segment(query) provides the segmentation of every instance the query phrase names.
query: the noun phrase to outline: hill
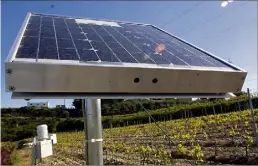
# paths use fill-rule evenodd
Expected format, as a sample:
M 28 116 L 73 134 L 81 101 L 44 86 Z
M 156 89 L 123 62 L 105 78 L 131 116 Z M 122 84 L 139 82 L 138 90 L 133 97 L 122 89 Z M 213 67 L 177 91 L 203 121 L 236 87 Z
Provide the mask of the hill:
M 250 110 L 243 111 L 204 116 L 186 119 L 181 119 L 164 122 L 158 122 L 158 124 L 166 133 L 166 134 L 156 127 L 154 123 L 142 125 L 136 125 L 110 129 L 104 129 L 104 154 L 105 164 L 110 164 L 114 165 L 121 164 L 125 165 L 130 164 L 138 165 L 143 164 L 219 164 L 258 164 L 258 148 L 256 148 L 252 130 Z M 54 155 L 44 160 L 44 164 L 50 165 L 65 164 L 84 164 L 83 155 L 83 132 L 66 132 L 57 134 L 58 143 L 54 148 Z M 258 110 L 256 109 L 254 114 L 258 115 Z

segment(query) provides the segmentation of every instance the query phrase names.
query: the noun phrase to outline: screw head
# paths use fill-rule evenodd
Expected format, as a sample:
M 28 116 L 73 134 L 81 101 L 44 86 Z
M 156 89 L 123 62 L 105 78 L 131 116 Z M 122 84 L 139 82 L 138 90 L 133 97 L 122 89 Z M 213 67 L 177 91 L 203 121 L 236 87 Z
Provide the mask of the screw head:
M 151 81 L 155 84 L 159 81 L 157 80 L 159 79 L 155 78 Z
M 6 73 L 9 75 L 12 74 L 13 70 L 12 72 L 12 69 L 6 69 Z
M 134 83 L 139 83 L 140 80 L 137 76 L 134 80 Z
M 13 86 L 9 86 L 9 90 L 11 91 L 15 91 L 16 88 Z

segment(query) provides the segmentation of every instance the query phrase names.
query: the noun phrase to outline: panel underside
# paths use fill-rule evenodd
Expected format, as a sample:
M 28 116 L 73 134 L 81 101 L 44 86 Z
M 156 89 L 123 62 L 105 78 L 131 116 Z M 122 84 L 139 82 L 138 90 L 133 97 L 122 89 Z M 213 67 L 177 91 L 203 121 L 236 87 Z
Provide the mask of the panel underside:
M 10 91 L 10 87 L 13 87 L 14 92 L 56 92 L 79 93 L 154 93 L 220 93 L 235 92 L 241 90 L 246 73 L 240 72 L 224 72 L 218 71 L 173 69 L 151 68 L 123 67 L 108 67 L 76 65 L 61 65 L 29 63 L 14 63 L 6 63 L 6 69 L 12 69 L 11 74 L 6 74 L 7 91 Z M 135 83 L 135 78 L 139 78 L 139 82 Z M 157 79 L 156 83 L 153 82 L 154 79 Z

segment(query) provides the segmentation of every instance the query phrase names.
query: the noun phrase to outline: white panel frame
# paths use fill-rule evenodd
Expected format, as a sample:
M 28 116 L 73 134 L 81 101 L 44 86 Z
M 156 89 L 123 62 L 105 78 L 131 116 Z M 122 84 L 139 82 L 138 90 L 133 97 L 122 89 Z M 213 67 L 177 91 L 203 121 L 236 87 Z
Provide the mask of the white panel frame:
M 24 33 L 26 29 L 27 25 L 31 15 L 31 13 L 28 13 L 26 16 L 24 21 L 19 31 L 13 44 L 10 50 L 6 60 L 5 62 L 12 62 L 14 59 L 18 49 Z

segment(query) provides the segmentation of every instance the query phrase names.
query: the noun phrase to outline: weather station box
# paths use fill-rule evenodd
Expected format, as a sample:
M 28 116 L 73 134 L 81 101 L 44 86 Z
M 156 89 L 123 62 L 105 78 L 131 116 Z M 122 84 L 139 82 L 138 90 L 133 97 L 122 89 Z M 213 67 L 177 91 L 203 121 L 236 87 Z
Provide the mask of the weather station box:
M 49 134 L 49 139 L 51 139 L 53 144 L 57 144 L 57 139 L 56 134 Z
M 36 146 L 33 147 L 33 154 L 36 156 L 34 156 L 36 159 L 45 158 L 49 156 L 53 155 L 52 142 L 52 140 L 44 140 L 42 141 L 37 141 Z

